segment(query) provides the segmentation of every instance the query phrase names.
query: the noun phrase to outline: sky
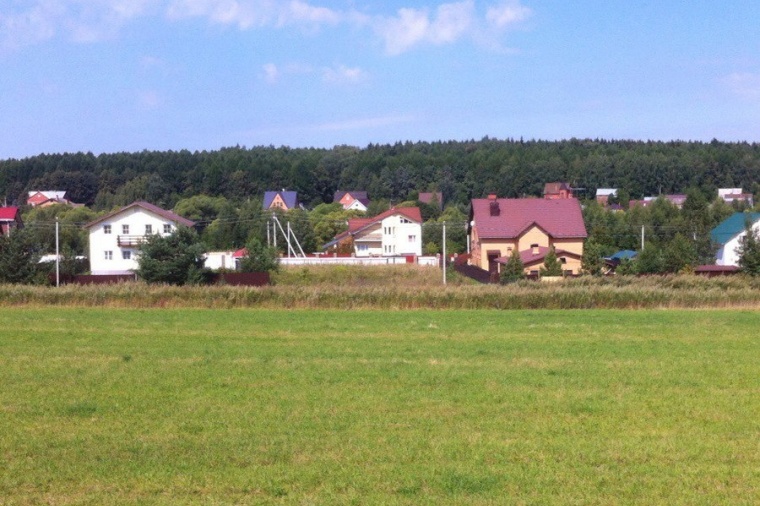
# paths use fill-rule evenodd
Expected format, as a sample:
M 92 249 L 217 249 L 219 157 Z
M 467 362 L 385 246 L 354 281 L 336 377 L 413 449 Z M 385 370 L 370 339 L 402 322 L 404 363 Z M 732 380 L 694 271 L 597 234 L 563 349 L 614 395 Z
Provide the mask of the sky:
M 106 153 L 151 150 L 213 150 L 231 146 L 326 147 L 416 141 L 478 140 L 484 137 L 556 140 L 575 138 L 760 142 L 760 2 L 745 0 L 465 0 L 459 1 L 401 0 L 0 0 L 0 159 L 22 158 L 43 153 L 81 152 Z

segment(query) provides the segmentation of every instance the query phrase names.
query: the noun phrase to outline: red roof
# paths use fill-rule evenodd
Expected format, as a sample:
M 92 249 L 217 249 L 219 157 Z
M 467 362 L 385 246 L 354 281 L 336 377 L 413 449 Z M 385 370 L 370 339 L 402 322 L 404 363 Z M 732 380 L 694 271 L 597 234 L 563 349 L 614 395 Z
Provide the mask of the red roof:
M 527 249 L 520 252 L 520 258 L 523 265 L 528 266 L 537 263 L 543 263 L 546 256 L 551 249 L 547 247 L 538 247 L 538 252 L 534 254 L 532 249 Z M 564 256 L 569 256 L 577 258 L 581 258 L 578 254 L 556 248 L 555 253 L 558 258 Z M 510 256 L 505 256 L 496 259 L 497 262 L 505 264 L 509 261 Z
M 137 201 L 118 210 L 108 214 L 86 225 L 85 228 L 89 228 L 134 207 L 139 207 L 164 218 L 167 220 L 189 227 L 193 227 L 195 223 L 171 211 L 165 210 L 159 207 L 144 201 Z
M 16 221 L 19 211 L 19 207 L 0 207 L 0 220 L 7 221 Z
M 472 199 L 472 216 L 477 227 L 478 237 L 482 239 L 516 239 L 535 224 L 542 229 L 552 238 L 586 238 L 587 235 L 578 199 L 562 199 L 552 200 L 531 198 L 533 199 Z M 498 215 L 492 216 L 491 209 L 491 202 L 497 202 L 499 211 Z
M 388 217 L 395 215 L 401 215 L 417 223 L 422 223 L 422 218 L 420 210 L 418 207 L 404 207 L 400 208 L 393 208 L 371 218 L 356 218 L 350 219 L 348 224 L 349 226 L 348 232 L 353 233 L 357 232 L 371 225 L 379 222 Z

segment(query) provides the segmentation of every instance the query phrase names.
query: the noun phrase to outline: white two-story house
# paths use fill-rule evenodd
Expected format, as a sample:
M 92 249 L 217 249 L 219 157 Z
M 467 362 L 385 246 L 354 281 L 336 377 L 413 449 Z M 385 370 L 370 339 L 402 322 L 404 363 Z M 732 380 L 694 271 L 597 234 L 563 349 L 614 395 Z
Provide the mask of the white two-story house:
M 353 241 L 353 252 L 356 257 L 420 256 L 422 252 L 422 220 L 420 209 L 416 207 L 391 209 L 372 218 L 356 218 L 349 220 L 347 231 L 337 236 L 323 248 L 327 250 L 332 247 L 336 247 L 345 241 Z
M 146 202 L 138 201 L 94 221 L 85 226 L 89 231 L 89 251 L 90 269 L 93 275 L 118 274 L 130 274 L 138 268 L 137 259 L 139 247 L 147 237 L 156 234 L 164 236 L 169 235 L 179 226 L 193 227 L 195 223 L 172 212 Z

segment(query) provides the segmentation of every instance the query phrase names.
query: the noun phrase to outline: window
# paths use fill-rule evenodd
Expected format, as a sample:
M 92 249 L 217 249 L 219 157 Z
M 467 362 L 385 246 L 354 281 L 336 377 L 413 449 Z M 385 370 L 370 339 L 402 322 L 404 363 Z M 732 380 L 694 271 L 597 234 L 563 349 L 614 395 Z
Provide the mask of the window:
M 125 260 L 130 260 L 131 258 L 131 251 L 127 250 L 123 250 L 125 251 L 122 251 L 122 258 Z
M 357 244 L 357 250 L 361 252 L 365 252 L 368 251 L 368 245 L 366 244 Z
M 172 225 L 170 224 L 164 224 L 163 227 L 163 232 L 166 234 L 171 234 L 172 232 Z
M 567 262 L 567 258 L 563 257 L 559 258 L 560 263 L 562 264 L 566 264 Z
M 146 224 L 145 227 L 145 235 L 149 235 L 153 233 L 151 224 Z
M 111 225 L 109 224 L 103 226 L 103 233 L 106 234 L 111 234 Z
M 112 260 L 113 258 L 113 252 L 109 250 L 104 252 L 104 256 L 105 260 Z
M 129 234 L 129 225 L 127 224 L 123 224 L 122 227 L 122 234 L 127 235 Z
M 416 243 L 416 235 L 409 235 L 408 238 L 408 242 L 411 243 Z
M 405 218 L 400 218 L 400 223 L 404 224 L 408 224 L 412 222 L 411 221 Z

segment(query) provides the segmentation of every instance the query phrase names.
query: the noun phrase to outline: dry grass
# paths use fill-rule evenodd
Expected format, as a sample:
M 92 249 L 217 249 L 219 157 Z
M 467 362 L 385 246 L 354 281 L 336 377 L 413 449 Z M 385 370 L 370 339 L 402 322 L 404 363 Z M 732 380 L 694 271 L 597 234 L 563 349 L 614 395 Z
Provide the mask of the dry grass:
M 630 277 L 602 278 L 585 277 L 549 284 L 526 281 L 506 286 L 481 285 L 455 275 L 450 276 L 448 285 L 443 286 L 441 271 L 435 268 L 412 266 L 364 267 L 334 266 L 284 269 L 275 276 L 273 286 L 259 288 L 222 286 L 182 287 L 147 285 L 139 282 L 105 286 L 66 286 L 55 288 L 8 285 L 0 286 L 0 305 L 44 305 L 103 307 L 291 308 L 318 309 L 583 309 L 602 308 L 637 309 L 673 308 L 760 308 L 760 280 L 741 276 L 708 279 L 689 275 L 642 278 Z

